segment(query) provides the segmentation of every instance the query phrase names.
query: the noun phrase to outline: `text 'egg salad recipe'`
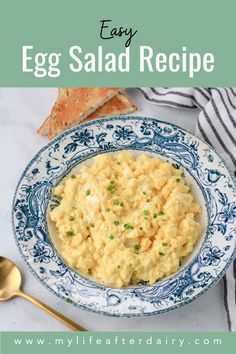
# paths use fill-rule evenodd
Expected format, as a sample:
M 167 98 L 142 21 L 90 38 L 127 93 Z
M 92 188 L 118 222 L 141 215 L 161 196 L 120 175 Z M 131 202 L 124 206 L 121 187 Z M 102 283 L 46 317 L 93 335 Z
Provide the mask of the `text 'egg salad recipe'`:
M 183 171 L 174 167 L 169 163 L 145 154 L 135 156 L 127 152 L 122 152 L 116 155 L 105 154 L 95 157 L 91 166 L 83 166 L 78 174 L 70 176 L 53 190 L 54 194 L 61 198 L 60 204 L 50 212 L 50 218 L 56 225 L 58 236 L 62 242 L 60 253 L 68 265 L 83 275 L 94 278 L 97 282 L 105 285 L 120 288 L 128 285 L 143 282 L 153 283 L 160 279 L 177 271 L 181 264 L 181 260 L 190 254 L 201 233 L 201 227 L 195 216 L 201 212 L 201 206 L 194 202 L 190 187 L 186 185 L 183 176 Z

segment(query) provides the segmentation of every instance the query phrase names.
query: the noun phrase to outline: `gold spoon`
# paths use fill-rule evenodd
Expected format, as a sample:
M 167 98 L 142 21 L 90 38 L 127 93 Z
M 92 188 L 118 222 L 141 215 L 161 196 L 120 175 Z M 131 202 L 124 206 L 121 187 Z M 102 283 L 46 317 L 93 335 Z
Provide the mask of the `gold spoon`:
M 40 301 L 33 297 L 25 293 L 20 290 L 21 280 L 21 274 L 19 270 L 15 264 L 10 260 L 4 257 L 0 257 L 0 301 L 5 301 L 10 299 L 15 296 L 20 296 L 26 299 L 39 307 L 60 321 L 67 326 L 72 330 L 77 331 L 85 331 L 87 330 L 74 322 Z

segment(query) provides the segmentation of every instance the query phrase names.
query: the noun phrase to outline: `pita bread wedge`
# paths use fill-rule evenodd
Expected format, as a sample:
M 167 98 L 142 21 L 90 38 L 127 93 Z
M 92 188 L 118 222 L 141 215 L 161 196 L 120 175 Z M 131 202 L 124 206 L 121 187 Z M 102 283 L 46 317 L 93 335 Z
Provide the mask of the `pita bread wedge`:
M 37 130 L 37 133 L 40 135 L 48 135 L 50 124 L 50 116 L 48 116 L 42 124 Z
M 84 121 L 87 121 L 101 117 L 116 115 L 129 114 L 134 112 L 137 111 L 137 108 L 133 103 L 126 95 L 122 93 L 117 93 L 114 97 L 99 108 L 93 113 L 87 117 Z M 43 135 L 48 135 L 49 128 L 50 124 L 50 116 L 46 118 L 46 119 L 38 130 L 37 129 L 38 134 Z
M 133 112 L 137 111 L 137 108 L 133 103 L 126 95 L 122 93 L 119 93 L 116 95 L 110 100 L 101 107 L 97 109 L 94 113 L 90 114 L 84 121 L 88 121 L 93 119 L 97 119 L 97 118 L 115 115 L 129 114 Z
M 60 88 L 58 98 L 54 106 L 50 115 L 50 123 L 48 136 L 50 140 L 51 139 L 63 131 L 81 122 L 98 108 L 102 106 L 105 102 L 109 101 L 112 97 L 116 95 L 121 88 Z
M 37 132 L 40 135 L 48 135 L 49 130 L 50 126 L 50 121 L 51 115 L 49 115 L 38 129 Z M 58 91 L 58 95 L 57 100 L 53 107 L 52 112 L 54 108 L 55 110 L 56 103 L 61 99 L 66 99 L 66 90 L 62 88 L 59 88 Z

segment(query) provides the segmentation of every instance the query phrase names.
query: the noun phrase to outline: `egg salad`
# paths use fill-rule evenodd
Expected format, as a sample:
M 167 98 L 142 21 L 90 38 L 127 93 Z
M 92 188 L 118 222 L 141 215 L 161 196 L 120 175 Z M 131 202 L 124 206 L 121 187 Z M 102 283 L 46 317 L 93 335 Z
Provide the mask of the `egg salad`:
M 64 181 L 54 188 L 53 193 L 60 198 L 60 204 L 50 212 L 50 219 L 55 224 L 61 243 L 60 253 L 68 265 L 83 275 L 91 277 L 99 283 L 109 286 L 120 288 L 128 285 L 142 282 L 153 283 L 162 278 L 170 275 L 178 270 L 182 259 L 190 254 L 201 233 L 201 227 L 196 218 L 201 212 L 201 206 L 195 202 L 189 186 L 185 183 L 182 170 L 174 167 L 169 163 L 147 154 L 134 155 L 128 152 L 122 152 L 118 154 L 102 154 L 94 158 L 91 166 L 83 166 L 77 174 L 72 174 Z

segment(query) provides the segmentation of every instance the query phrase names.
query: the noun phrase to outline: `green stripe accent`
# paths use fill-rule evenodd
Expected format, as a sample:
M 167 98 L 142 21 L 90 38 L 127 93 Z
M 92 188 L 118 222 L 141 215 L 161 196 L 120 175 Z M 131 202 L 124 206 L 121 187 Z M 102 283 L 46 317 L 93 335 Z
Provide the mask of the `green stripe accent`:
M 194 354 L 219 354 L 231 352 L 235 345 L 236 336 L 236 332 L 211 332 L 207 333 L 193 332 L 127 332 L 49 332 L 2 332 L 2 350 L 1 354 L 7 354 L 11 353 L 18 354 L 36 354 L 43 353 L 58 354 L 63 353 L 76 354 L 80 353 L 87 354 L 119 354 L 123 352 L 127 354 L 160 353 L 165 354 L 174 354 L 178 353 L 187 354 L 191 353 Z

